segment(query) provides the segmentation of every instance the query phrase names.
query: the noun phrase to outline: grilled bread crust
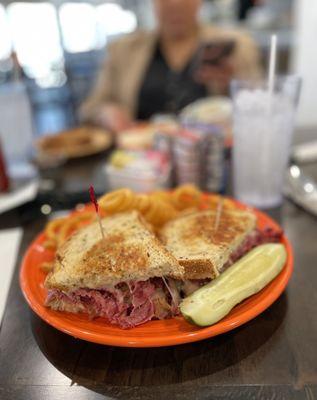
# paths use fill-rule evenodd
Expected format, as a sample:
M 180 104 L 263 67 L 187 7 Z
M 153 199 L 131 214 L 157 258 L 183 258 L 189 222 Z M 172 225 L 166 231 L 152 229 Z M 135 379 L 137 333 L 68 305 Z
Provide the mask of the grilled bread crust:
M 218 276 L 222 268 L 229 259 L 231 253 L 235 251 L 242 243 L 245 239 L 254 229 L 256 225 L 256 217 L 252 212 L 240 210 L 223 210 L 217 228 L 216 227 L 216 212 L 208 210 L 206 211 L 201 211 L 182 216 L 167 223 L 160 231 L 159 236 L 169 252 L 171 252 L 184 268 L 184 279 L 197 279 L 214 278 Z
M 52 272 L 48 275 L 45 281 L 45 287 L 49 289 L 59 289 L 65 291 L 74 290 L 78 288 L 86 288 L 99 289 L 113 286 L 122 281 L 139 280 L 146 280 L 152 277 L 170 276 L 181 280 L 185 271 L 172 254 L 170 254 L 149 228 L 137 211 L 131 211 L 107 217 L 102 220 L 102 224 L 105 235 L 105 240 L 102 239 L 99 226 L 97 222 L 86 227 L 73 234 L 57 252 Z

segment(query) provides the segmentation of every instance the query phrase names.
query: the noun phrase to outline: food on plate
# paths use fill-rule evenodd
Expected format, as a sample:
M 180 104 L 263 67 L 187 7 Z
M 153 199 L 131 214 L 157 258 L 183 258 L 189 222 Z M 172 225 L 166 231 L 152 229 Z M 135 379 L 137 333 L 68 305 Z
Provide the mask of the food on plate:
M 167 157 L 161 152 L 153 150 L 149 151 L 128 151 L 118 150 L 113 152 L 110 159 L 106 164 L 104 168 L 109 188 L 114 189 L 118 189 L 124 187 L 129 188 L 138 192 L 149 192 L 154 190 L 157 188 L 164 188 L 168 186 L 170 178 L 171 168 L 171 164 Z
M 145 194 L 138 194 L 129 189 L 125 188 L 120 189 L 107 193 L 99 199 L 99 204 L 104 213 L 112 215 L 119 212 L 131 210 L 138 210 L 148 222 L 152 224 L 157 229 L 167 222 L 173 219 L 186 210 L 191 211 L 196 211 L 202 206 L 208 209 L 216 209 L 220 198 L 224 201 L 224 209 L 234 208 L 233 202 L 218 195 L 204 195 L 196 186 L 189 184 L 180 186 L 169 192 L 160 190 Z
M 162 132 L 168 135 L 173 135 L 177 133 L 179 126 L 175 121 L 166 121 L 164 122 L 160 122 L 140 123 L 126 130 L 119 132 L 117 136 L 117 144 L 120 149 L 129 150 L 148 150 L 152 148 L 154 143 L 155 135 Z
M 231 120 L 232 116 L 232 102 L 229 97 L 219 96 L 214 96 L 198 100 L 190 104 L 183 109 L 180 114 L 180 118 L 183 124 L 193 127 L 197 125 L 198 129 L 200 125 L 215 125 L 222 129 L 226 139 L 232 139 L 232 124 Z
M 186 119 L 198 121 L 208 123 L 215 123 L 230 120 L 232 113 L 232 102 L 229 97 L 219 96 L 209 97 L 195 101 L 184 108 L 181 113 L 181 118 Z
M 156 130 L 155 126 L 150 124 L 136 126 L 124 131 L 121 131 L 117 136 L 117 143 L 119 148 L 129 150 L 149 150 L 152 146 L 154 137 Z
M 109 133 L 100 128 L 85 126 L 81 126 L 57 134 L 44 136 L 37 141 L 36 146 L 39 152 L 43 155 L 56 156 L 57 157 L 63 156 L 67 158 L 75 158 L 97 153 L 110 147 L 111 143 L 111 137 Z
M 137 212 L 133 211 L 103 218 L 102 223 L 105 234 L 105 241 L 101 237 L 98 223 L 94 223 L 80 230 L 69 238 L 56 254 L 53 270 L 47 277 L 45 281 L 45 286 L 48 290 L 46 305 L 56 310 L 72 312 L 86 312 L 92 317 L 102 316 L 110 323 L 118 325 L 124 328 L 130 328 L 155 318 L 162 319 L 176 315 L 179 311 L 178 306 L 180 298 L 176 286 L 175 279 L 181 279 L 183 272 L 182 268 L 176 260 L 159 241 L 143 219 Z
M 126 188 L 107 193 L 98 200 L 104 236 L 103 238 L 94 212 L 87 208 L 76 212 L 67 217 L 49 222 L 45 230 L 44 248 L 56 252 L 53 262 L 44 262 L 40 268 L 48 275 L 44 284 L 48 291 L 46 305 L 56 310 L 76 313 L 80 312 L 88 314 L 92 317 L 103 317 L 110 323 L 125 328 L 131 328 L 150 320 L 170 318 L 179 314 L 179 303 L 185 297 L 190 295 L 214 279 L 218 280 L 229 268 L 233 264 L 255 247 L 264 243 L 279 242 L 283 232 L 269 228 L 258 230 L 256 216 L 251 210 L 242 210 L 229 200 L 217 195 L 206 195 L 191 185 L 185 185 L 169 192 L 157 191 L 148 194 L 136 193 Z M 230 297 L 232 306 L 238 297 Z
M 139 211 L 155 230 L 159 230 L 163 225 L 179 216 L 194 212 L 201 208 L 215 210 L 222 201 L 224 210 L 237 208 L 231 200 L 215 194 L 204 194 L 197 188 L 194 185 L 188 184 L 180 186 L 174 190 L 169 192 L 160 190 L 147 194 L 136 193 L 129 189 L 125 188 L 120 189 L 107 193 L 99 199 L 100 208 L 103 215 L 113 215 L 124 211 L 135 210 Z M 54 251 L 63 244 L 68 237 L 82 227 L 95 221 L 95 212 L 86 209 L 86 210 L 74 213 L 66 217 L 56 219 L 48 223 L 45 229 L 45 239 L 43 243 L 43 248 Z M 49 263 L 44 263 L 42 269 L 46 272 L 49 268 Z
M 126 151 L 120 150 L 116 150 L 111 154 L 110 161 L 110 165 L 116 168 L 120 169 L 125 167 L 134 160 L 134 158 L 132 154 Z
M 228 210 L 223 210 L 217 224 L 217 211 L 212 210 L 200 211 L 182 216 L 167 223 L 163 227 L 160 231 L 160 238 L 167 248 L 176 258 L 183 267 L 184 267 L 187 279 L 213 279 L 234 262 L 253 248 L 258 245 L 266 242 L 279 241 L 282 232 L 260 231 L 256 228 L 256 218 L 253 212 L 241 210 L 226 209 Z
M 159 227 L 179 215 L 180 209 L 184 211 L 184 206 L 189 207 L 188 210 L 197 209 L 202 198 L 202 194 L 194 185 L 183 185 L 171 192 L 161 191 L 156 191 L 149 194 L 144 194 L 136 193 L 129 189 L 125 188 L 120 189 L 107 193 L 99 199 L 100 208 L 104 215 L 112 215 L 124 211 L 135 210 L 139 211 L 148 222 L 152 224 L 154 228 Z M 95 220 L 95 212 L 86 210 L 68 216 L 50 221 L 45 228 L 45 240 L 42 247 L 55 251 L 73 232 Z M 205 200 L 205 207 L 212 208 L 216 208 L 219 197 L 218 195 L 210 195 Z M 231 208 L 231 201 L 228 199 L 223 200 L 227 206 Z M 47 271 L 47 265 L 43 268 Z M 181 201 L 184 204 L 180 205 Z
M 171 201 L 174 207 L 179 210 L 183 210 L 188 208 L 197 207 L 201 204 L 202 192 L 195 186 L 190 184 L 186 184 L 179 187 L 174 190 L 171 196 Z
M 115 214 L 122 211 L 135 210 L 139 211 L 147 221 L 155 227 L 159 227 L 168 221 L 176 217 L 178 213 L 178 211 L 173 204 L 171 199 L 163 195 L 161 191 L 155 192 L 148 194 L 137 194 L 129 189 L 124 188 L 106 194 L 99 199 L 100 208 L 107 214 Z
M 136 198 L 138 197 L 131 190 L 126 188 L 122 188 L 115 191 L 110 192 L 101 197 L 98 201 L 100 208 L 108 214 L 113 214 L 134 209 L 137 203 Z
M 52 250 L 56 250 L 58 246 L 62 245 L 65 241 L 72 233 L 76 231 L 81 227 L 95 220 L 95 213 L 92 211 L 84 211 L 79 213 L 71 215 L 66 217 L 53 220 L 48 223 L 45 229 L 45 240 L 43 244 L 44 248 Z
M 51 262 L 45 262 L 41 263 L 40 267 L 41 269 L 44 273 L 48 273 L 52 271 L 53 269 L 53 263 Z
M 217 278 L 196 291 L 181 302 L 180 309 L 183 316 L 190 322 L 202 326 L 206 326 L 211 325 L 217 322 L 229 313 L 233 307 L 245 299 L 261 290 L 279 274 L 285 264 L 287 256 L 285 248 L 282 244 L 273 244 L 264 244 L 255 248 L 229 268 Z

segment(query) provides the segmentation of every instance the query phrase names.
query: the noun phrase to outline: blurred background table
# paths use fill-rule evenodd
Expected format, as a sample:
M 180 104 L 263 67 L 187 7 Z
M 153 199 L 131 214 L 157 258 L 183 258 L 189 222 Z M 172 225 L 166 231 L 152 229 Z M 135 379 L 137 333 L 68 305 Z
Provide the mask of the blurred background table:
M 0 229 L 18 226 L 24 227 L 24 234 L 0 332 L 0 398 L 8 400 L 15 399 L 99 399 L 104 398 L 133 399 L 223 399 L 314 399 L 317 395 L 317 325 L 316 314 L 317 300 L 315 283 L 317 279 L 316 258 L 316 245 L 317 229 L 316 218 L 286 200 L 282 206 L 269 212 L 282 225 L 294 248 L 295 258 L 294 274 L 286 291 L 269 309 L 255 319 L 231 332 L 202 342 L 167 348 L 147 349 L 130 349 L 101 346 L 75 339 L 54 329 L 39 319 L 28 307 L 22 296 L 18 283 L 19 265 L 26 249 L 37 233 L 43 229 L 47 217 L 39 212 L 40 203 L 36 202 L 1 216 Z M 88 201 L 88 194 L 77 190 L 84 183 L 88 186 L 92 179 L 102 191 L 106 182 L 98 175 L 104 156 L 86 159 L 87 163 L 70 164 L 57 174 L 58 190 L 62 193 L 73 192 L 74 197 L 60 194 L 60 202 L 52 203 L 53 209 L 71 207 L 79 201 Z M 298 132 L 295 142 L 308 141 L 313 132 Z M 303 169 L 317 178 L 317 164 L 310 164 Z

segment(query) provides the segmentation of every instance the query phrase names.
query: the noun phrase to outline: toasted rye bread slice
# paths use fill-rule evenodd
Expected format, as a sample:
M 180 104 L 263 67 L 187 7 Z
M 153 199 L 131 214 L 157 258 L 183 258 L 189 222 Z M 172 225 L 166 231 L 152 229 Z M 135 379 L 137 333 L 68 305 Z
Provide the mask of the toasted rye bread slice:
M 208 210 L 185 215 L 171 221 L 162 228 L 159 234 L 162 241 L 166 247 L 175 257 L 184 268 L 184 279 L 197 279 L 214 278 L 218 276 L 222 268 L 228 260 L 231 253 L 237 249 L 248 235 L 254 230 L 256 223 L 256 216 L 251 212 L 239 210 L 223 210 L 217 229 L 215 229 L 215 224 L 216 212 Z
M 182 279 L 183 269 L 172 254 L 171 255 L 150 230 L 139 214 L 135 211 L 131 211 L 104 218 L 102 222 L 106 240 L 102 239 L 98 223 L 92 224 L 80 230 L 69 238 L 58 251 L 55 260 L 53 270 L 46 279 L 45 286 L 66 291 L 81 288 L 87 288 L 98 289 L 124 281 L 137 280 L 146 280 L 152 277 L 171 276 L 177 279 Z

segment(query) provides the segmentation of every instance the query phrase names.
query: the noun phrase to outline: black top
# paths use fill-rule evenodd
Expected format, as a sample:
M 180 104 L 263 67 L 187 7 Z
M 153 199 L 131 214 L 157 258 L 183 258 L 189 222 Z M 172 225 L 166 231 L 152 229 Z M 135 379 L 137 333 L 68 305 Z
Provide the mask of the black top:
M 178 113 L 184 107 L 190 103 L 198 99 L 206 96 L 207 92 L 205 86 L 196 82 L 193 77 L 195 68 L 196 53 L 182 71 L 175 71 L 170 69 L 160 49 L 159 43 L 157 45 L 146 72 L 139 93 L 137 116 L 138 119 L 147 119 L 156 113 Z

